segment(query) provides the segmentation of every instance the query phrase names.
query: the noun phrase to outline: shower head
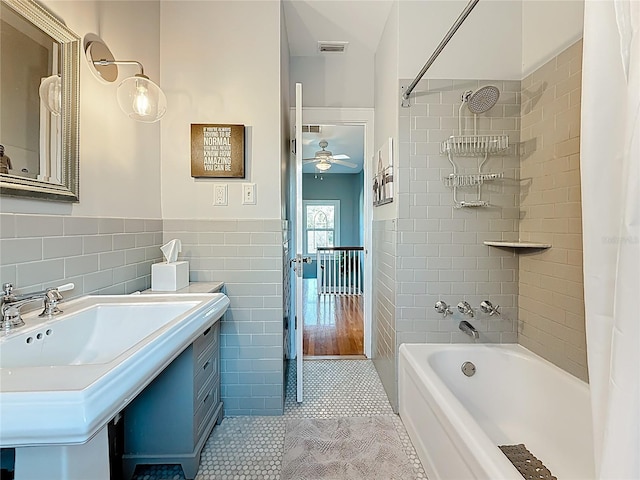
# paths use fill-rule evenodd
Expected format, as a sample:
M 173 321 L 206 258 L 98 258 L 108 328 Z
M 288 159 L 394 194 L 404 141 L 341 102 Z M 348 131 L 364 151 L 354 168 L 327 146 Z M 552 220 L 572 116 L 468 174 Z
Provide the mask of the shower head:
M 469 92 L 468 95 L 464 95 L 463 99 L 466 101 L 468 107 L 471 112 L 475 114 L 479 114 L 484 113 L 491 109 L 497 102 L 501 93 L 498 88 L 492 85 L 488 85 L 480 88 L 474 92 Z

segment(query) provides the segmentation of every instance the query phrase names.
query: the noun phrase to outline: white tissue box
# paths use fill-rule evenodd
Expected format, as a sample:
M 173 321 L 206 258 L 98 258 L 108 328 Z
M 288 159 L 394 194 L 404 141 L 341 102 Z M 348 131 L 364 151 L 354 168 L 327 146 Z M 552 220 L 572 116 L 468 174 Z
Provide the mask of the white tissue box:
M 189 286 L 189 262 L 186 261 L 168 262 L 157 263 L 152 265 L 152 270 L 151 287 L 152 291 L 175 291 L 183 288 Z

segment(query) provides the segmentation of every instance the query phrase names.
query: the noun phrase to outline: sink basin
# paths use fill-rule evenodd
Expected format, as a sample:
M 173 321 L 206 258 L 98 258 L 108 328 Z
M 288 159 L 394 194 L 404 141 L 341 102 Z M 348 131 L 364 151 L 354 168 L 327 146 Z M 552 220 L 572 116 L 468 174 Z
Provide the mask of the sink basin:
M 110 362 L 168 323 L 176 317 L 196 306 L 198 302 L 178 302 L 167 305 L 163 304 L 96 304 L 80 311 L 69 314 L 66 318 L 46 324 L 36 330 L 12 335 L 3 342 L 0 352 L 0 367 L 7 368 L 101 364 Z
M 26 326 L 0 338 L 0 446 L 5 447 L 84 443 L 120 411 L 175 358 L 203 332 L 224 315 L 230 301 L 223 293 L 208 294 L 179 294 L 108 296 L 87 296 L 60 304 L 65 313 L 44 321 L 35 312 L 23 316 Z

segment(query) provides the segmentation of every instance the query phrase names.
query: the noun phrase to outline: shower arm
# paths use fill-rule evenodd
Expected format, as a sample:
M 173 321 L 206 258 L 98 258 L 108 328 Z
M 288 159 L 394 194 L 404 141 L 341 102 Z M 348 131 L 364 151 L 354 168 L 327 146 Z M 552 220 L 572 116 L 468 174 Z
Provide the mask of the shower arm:
M 467 5 L 453 25 L 447 33 L 436 49 L 407 89 L 403 92 L 401 106 L 405 108 L 411 106 L 408 100 L 410 95 L 418 83 L 436 59 L 459 28 L 479 1 L 480 0 L 470 0 Z

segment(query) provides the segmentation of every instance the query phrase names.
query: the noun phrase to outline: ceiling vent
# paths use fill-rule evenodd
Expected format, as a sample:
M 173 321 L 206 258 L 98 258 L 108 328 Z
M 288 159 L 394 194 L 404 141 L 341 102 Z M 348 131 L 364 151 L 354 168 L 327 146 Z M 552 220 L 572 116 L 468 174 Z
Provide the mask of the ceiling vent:
M 318 41 L 318 48 L 320 53 L 344 53 L 346 50 L 349 42 L 343 41 Z
M 305 133 L 321 133 L 321 126 L 319 125 L 303 125 L 302 131 Z

